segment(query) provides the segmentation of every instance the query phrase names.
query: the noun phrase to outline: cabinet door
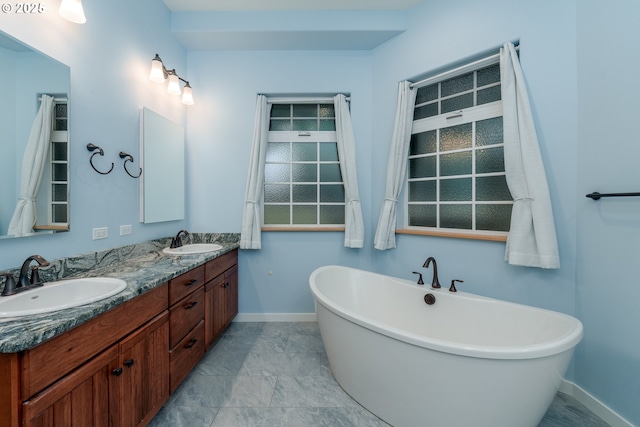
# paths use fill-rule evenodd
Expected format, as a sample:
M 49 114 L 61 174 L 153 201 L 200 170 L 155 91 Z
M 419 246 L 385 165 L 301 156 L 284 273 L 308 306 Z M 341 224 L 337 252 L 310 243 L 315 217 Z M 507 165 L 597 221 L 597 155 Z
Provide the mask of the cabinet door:
M 147 325 L 124 340 L 120 344 L 120 354 L 119 361 L 123 371 L 120 377 L 120 383 L 121 427 L 144 425 L 148 423 L 166 401 L 169 395 L 169 331 L 168 312 L 166 311 L 154 319 Z
M 238 270 L 237 265 L 225 272 L 225 279 L 226 283 L 225 288 L 226 293 L 225 298 L 225 328 L 229 325 L 238 312 Z
M 116 376 L 118 372 L 118 346 L 114 345 L 84 365 L 36 395 L 31 399 L 23 403 L 23 425 L 27 427 L 46 427 L 61 426 L 84 427 L 104 427 L 118 425 L 119 412 L 118 383 Z
M 206 348 L 209 348 L 225 328 L 226 315 L 225 314 L 226 307 L 225 298 L 225 278 L 224 274 L 220 274 L 206 285 L 205 300 L 205 342 Z

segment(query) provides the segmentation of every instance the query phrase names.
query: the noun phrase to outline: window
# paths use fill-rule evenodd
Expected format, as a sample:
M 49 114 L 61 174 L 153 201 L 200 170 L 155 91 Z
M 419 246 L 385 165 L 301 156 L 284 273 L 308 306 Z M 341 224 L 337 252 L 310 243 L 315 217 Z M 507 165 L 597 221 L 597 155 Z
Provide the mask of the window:
M 406 225 L 411 228 L 440 231 L 454 231 L 475 234 L 506 234 L 509 229 L 512 205 L 512 197 L 507 187 L 505 174 L 502 111 L 499 63 L 490 65 L 420 87 L 417 92 L 408 161 Z
M 51 225 L 68 226 L 69 201 L 68 196 L 69 184 L 68 175 L 69 171 L 68 164 L 68 157 L 67 105 L 66 101 L 60 102 L 56 101 L 54 111 L 53 130 L 51 136 L 51 145 L 50 149 L 51 163 L 51 184 L 49 200 L 50 211 L 49 216 Z
M 319 228 L 344 227 L 345 219 L 345 194 L 338 157 L 334 105 L 319 103 L 272 104 L 265 165 L 263 217 L 264 227 L 310 227 Z

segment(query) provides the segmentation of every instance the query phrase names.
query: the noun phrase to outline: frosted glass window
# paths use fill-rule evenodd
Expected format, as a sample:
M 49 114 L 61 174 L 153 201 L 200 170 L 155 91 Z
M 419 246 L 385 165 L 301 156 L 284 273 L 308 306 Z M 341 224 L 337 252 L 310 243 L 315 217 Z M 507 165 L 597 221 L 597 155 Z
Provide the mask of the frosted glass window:
M 66 201 L 67 197 L 67 185 L 65 184 L 53 184 L 52 187 L 52 201 Z
M 305 226 L 344 226 L 345 192 L 343 186 L 336 140 L 335 123 L 335 110 L 333 104 L 276 104 L 272 105 L 265 166 L 263 216 L 264 225 L 300 227 Z
M 417 89 L 412 132 L 408 155 L 405 217 L 407 226 L 440 229 L 461 229 L 466 233 L 475 231 L 503 233 L 509 231 L 512 200 L 505 178 L 503 127 L 500 71 L 499 62 L 496 62 L 451 78 L 446 78 Z

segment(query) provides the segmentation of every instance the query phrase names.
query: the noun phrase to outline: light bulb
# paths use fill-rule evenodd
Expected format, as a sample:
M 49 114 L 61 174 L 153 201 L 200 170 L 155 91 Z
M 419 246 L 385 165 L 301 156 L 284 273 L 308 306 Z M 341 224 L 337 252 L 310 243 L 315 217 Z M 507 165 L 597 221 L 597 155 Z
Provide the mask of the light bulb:
M 85 17 L 81 0 L 62 0 L 61 4 L 58 11 L 61 16 L 70 21 L 76 23 L 82 24 L 86 22 L 86 17 Z
M 175 95 L 180 95 L 181 93 L 178 76 L 175 74 L 175 70 L 169 72 L 167 92 L 170 94 Z
M 185 86 L 186 87 L 184 87 L 182 99 L 182 103 L 186 105 L 194 105 L 194 101 L 192 93 L 192 89 L 188 82 Z
M 165 80 L 164 72 L 163 68 L 163 64 L 159 56 L 156 54 L 155 58 L 152 60 L 152 64 L 150 73 L 149 78 L 154 82 L 159 83 L 163 83 Z

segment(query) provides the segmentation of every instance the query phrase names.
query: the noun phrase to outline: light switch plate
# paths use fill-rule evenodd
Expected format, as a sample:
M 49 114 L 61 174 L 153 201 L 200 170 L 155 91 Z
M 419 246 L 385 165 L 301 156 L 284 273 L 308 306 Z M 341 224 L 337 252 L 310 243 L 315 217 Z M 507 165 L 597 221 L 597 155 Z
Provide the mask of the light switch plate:
M 104 239 L 108 238 L 108 227 L 102 227 L 98 228 L 93 228 L 93 240 Z

